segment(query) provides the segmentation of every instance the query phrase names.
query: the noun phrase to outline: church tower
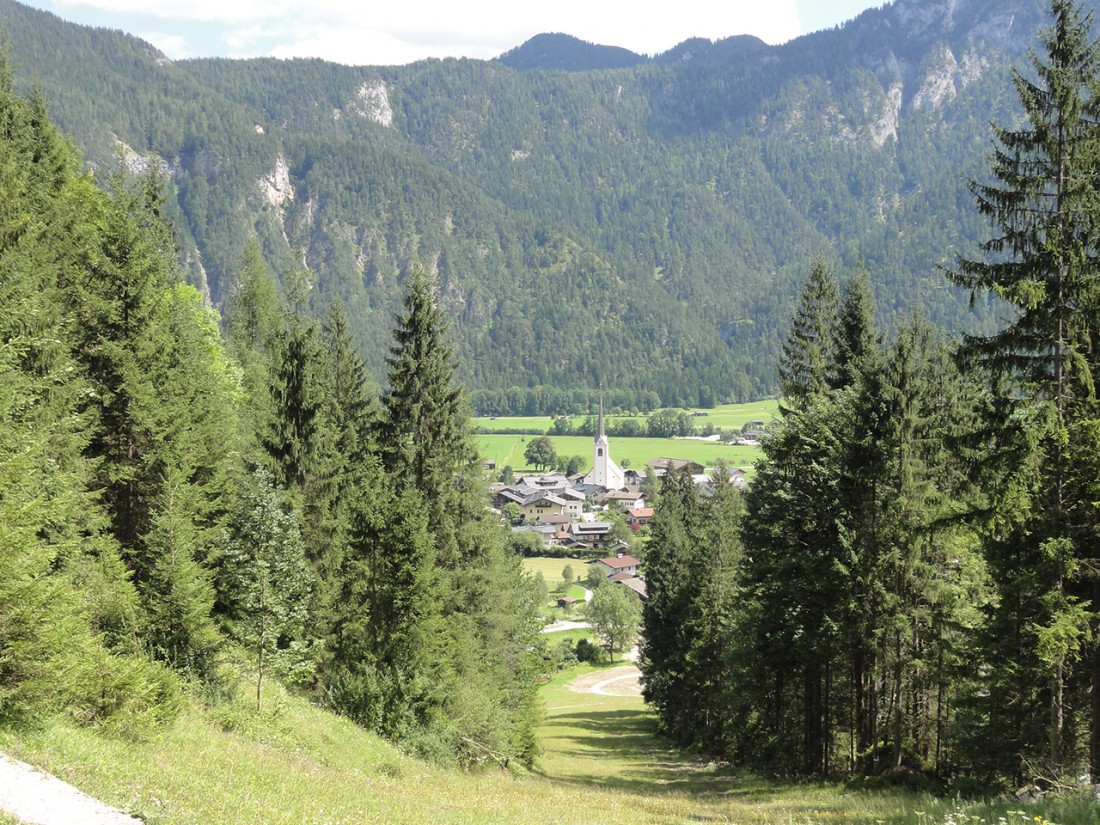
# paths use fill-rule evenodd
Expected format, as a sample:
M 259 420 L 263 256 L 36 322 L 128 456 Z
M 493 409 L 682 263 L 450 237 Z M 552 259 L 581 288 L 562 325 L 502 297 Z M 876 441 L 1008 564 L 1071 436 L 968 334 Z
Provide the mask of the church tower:
M 584 482 L 610 489 L 619 489 L 625 485 L 625 477 L 623 471 L 611 460 L 609 440 L 605 432 L 603 402 L 601 394 L 597 430 L 594 438 L 593 451 L 593 467 L 589 474 L 585 477 Z

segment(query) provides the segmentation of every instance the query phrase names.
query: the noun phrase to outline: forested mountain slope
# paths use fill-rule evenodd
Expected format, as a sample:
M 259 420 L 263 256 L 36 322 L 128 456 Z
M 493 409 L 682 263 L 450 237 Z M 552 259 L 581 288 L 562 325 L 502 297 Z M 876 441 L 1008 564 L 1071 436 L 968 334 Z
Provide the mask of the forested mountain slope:
M 405 67 L 346 67 L 317 60 L 171 61 L 128 34 L 83 28 L 5 0 L 0 14 L 21 83 L 39 82 L 53 116 L 98 166 L 155 154 L 174 185 L 183 254 L 191 278 L 219 305 L 229 291 L 248 236 L 258 237 L 270 267 L 282 276 L 305 261 L 316 311 L 342 296 L 367 364 L 381 372 L 386 334 L 410 261 L 436 266 L 451 317 L 463 376 L 486 412 L 535 412 L 585 403 L 585 389 L 603 385 L 625 404 L 646 406 L 737 400 L 776 392 L 775 362 L 795 290 L 817 255 L 848 269 L 867 266 L 887 326 L 916 309 L 952 330 L 988 328 L 994 313 L 948 287 L 937 268 L 981 233 L 965 182 L 983 173 L 989 122 L 1013 117 L 1006 69 L 1021 60 L 1043 16 L 1036 0 L 902 0 L 838 27 L 772 48 L 752 38 L 694 40 L 621 69 L 585 69 L 592 61 L 624 55 L 564 38 L 523 45 L 502 61 L 428 60 Z M 536 69 L 548 46 L 551 59 L 571 71 Z

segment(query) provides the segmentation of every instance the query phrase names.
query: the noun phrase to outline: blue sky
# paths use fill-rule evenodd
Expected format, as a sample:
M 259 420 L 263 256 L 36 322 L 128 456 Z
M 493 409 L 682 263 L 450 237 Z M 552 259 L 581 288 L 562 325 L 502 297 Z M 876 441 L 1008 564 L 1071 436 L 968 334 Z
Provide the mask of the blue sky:
M 249 57 L 255 56 L 318 57 L 347 64 L 394 65 L 429 57 L 464 56 L 489 59 L 541 32 L 565 32 L 593 42 L 622 46 L 647 55 L 663 51 L 691 36 L 715 39 L 737 34 L 753 34 L 774 44 L 848 20 L 866 8 L 882 5 L 882 0 L 685 0 L 672 3 L 647 0 L 563 0 L 526 6 L 503 0 L 388 0 L 382 3 L 365 0 L 32 0 L 28 4 L 77 23 L 120 29 L 147 39 L 172 59 L 206 56 Z

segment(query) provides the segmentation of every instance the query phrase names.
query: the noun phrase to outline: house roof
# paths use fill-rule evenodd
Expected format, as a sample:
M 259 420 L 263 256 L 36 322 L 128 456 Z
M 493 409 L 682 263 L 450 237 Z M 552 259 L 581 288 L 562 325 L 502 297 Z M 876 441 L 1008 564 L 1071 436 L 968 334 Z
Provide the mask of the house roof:
M 543 493 L 530 497 L 524 504 L 534 504 L 542 501 L 546 501 L 554 505 L 561 506 L 567 506 L 568 502 L 558 496 L 551 493 Z
M 638 577 L 634 577 L 616 582 L 632 590 L 643 600 L 647 599 L 647 592 L 645 579 Z
M 572 530 L 574 534 L 601 535 L 608 533 L 612 528 L 611 522 L 595 521 L 592 522 L 576 522 L 572 524 Z
M 613 582 L 618 582 L 637 577 L 633 574 L 625 572 L 620 572 L 614 574 L 609 577 L 609 580 Z
M 572 484 L 567 477 L 561 474 L 553 473 L 555 474 L 535 475 L 522 476 L 518 481 L 522 484 L 545 489 L 548 488 L 564 488 L 568 487 Z
M 655 470 L 678 471 L 688 466 L 699 467 L 703 466 L 691 460 L 664 457 L 660 457 L 647 462 L 647 466 L 654 468 Z
M 628 555 L 603 558 L 597 561 L 613 569 L 620 570 L 629 567 L 636 567 L 640 565 L 640 561 L 632 556 Z
M 635 509 L 630 509 L 627 511 L 627 515 L 637 519 L 650 518 L 654 517 L 654 508 L 639 508 Z

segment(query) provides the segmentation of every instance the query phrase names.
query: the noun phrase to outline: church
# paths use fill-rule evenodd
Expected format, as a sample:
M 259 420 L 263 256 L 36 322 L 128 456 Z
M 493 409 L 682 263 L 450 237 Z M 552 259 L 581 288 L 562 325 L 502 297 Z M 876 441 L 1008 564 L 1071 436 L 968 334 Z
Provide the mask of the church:
M 608 439 L 605 432 L 603 402 L 601 396 L 597 431 L 594 437 L 593 452 L 593 467 L 583 480 L 583 483 L 610 489 L 618 489 L 625 486 L 625 480 L 624 471 L 611 459 Z

